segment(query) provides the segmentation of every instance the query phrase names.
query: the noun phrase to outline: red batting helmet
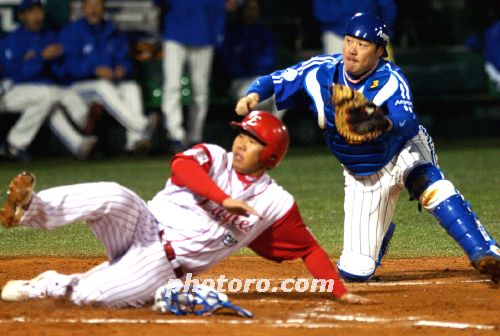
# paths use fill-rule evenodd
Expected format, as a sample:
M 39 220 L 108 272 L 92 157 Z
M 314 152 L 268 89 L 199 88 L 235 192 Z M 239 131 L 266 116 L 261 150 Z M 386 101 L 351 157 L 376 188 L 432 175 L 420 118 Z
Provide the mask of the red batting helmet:
M 277 166 L 281 161 L 287 152 L 289 144 L 289 134 L 287 129 L 281 120 L 269 112 L 261 111 L 254 111 L 249 114 L 240 122 L 231 122 L 230 125 L 235 128 L 243 130 L 256 138 L 265 145 L 260 157 L 260 162 L 263 163 L 266 168 L 271 169 Z

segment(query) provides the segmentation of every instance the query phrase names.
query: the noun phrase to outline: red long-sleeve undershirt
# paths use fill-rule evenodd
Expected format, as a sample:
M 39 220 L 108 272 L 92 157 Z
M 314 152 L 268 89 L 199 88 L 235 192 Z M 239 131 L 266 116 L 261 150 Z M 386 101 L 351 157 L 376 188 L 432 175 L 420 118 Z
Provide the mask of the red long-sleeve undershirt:
M 334 281 L 334 285 L 332 293 L 335 297 L 340 297 L 347 293 L 347 289 L 344 287 L 343 283 L 331 262 L 328 256 L 324 250 L 318 245 L 312 252 L 307 255 L 302 257 L 305 264 L 310 273 L 317 279 L 322 279 L 326 280 L 333 279 Z
M 186 187 L 195 193 L 215 202 L 222 205 L 222 202 L 226 199 L 230 197 L 221 189 L 217 185 L 210 177 L 205 169 L 196 162 L 192 157 L 179 155 L 173 158 L 171 165 L 171 181 L 177 185 Z
M 332 293 L 335 297 L 340 297 L 347 292 L 341 279 L 326 253 L 309 231 L 301 218 L 299 210 L 295 203 L 287 214 L 256 238 L 249 246 L 253 250 L 258 254 L 268 259 L 279 262 L 286 260 L 292 260 L 301 257 L 309 272 L 317 279 L 334 280 L 334 287 Z

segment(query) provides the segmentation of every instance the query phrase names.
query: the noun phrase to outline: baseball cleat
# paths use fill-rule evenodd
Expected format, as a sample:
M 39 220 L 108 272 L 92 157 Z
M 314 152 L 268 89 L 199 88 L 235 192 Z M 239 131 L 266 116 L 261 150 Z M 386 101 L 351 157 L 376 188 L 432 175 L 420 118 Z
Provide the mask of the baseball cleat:
M 31 288 L 31 284 L 29 280 L 11 280 L 6 283 L 2 289 L 1 294 L 1 299 L 4 301 L 22 301 L 26 300 L 30 298 L 29 294 Z
M 473 264 L 476 269 L 482 274 L 486 274 L 490 276 L 493 282 L 498 283 L 500 280 L 500 250 L 498 246 L 492 245 L 489 251 L 477 257 Z
M 4 301 L 22 301 L 30 299 L 41 299 L 47 297 L 47 291 L 46 280 L 50 279 L 51 276 L 58 274 L 54 271 L 50 270 L 45 272 L 30 280 L 11 280 L 6 283 L 2 289 L 1 294 L 1 299 Z
M 12 179 L 7 192 L 7 199 L 0 210 L 0 224 L 7 228 L 14 227 L 18 225 L 21 218 L 23 216 L 31 201 L 34 187 L 36 183 L 35 176 L 27 172 L 23 172 Z

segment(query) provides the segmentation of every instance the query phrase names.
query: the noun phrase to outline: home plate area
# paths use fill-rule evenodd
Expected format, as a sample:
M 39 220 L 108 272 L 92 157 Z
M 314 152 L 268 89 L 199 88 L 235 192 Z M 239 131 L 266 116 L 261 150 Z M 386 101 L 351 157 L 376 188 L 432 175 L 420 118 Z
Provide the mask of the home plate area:
M 500 331 L 500 291 L 497 284 L 492 283 L 488 278 L 480 275 L 470 266 L 466 258 L 424 258 L 420 259 L 387 259 L 374 280 L 365 284 L 348 283 L 347 288 L 354 293 L 376 300 L 378 304 L 368 305 L 345 305 L 332 300 L 329 294 L 317 292 L 257 292 L 254 287 L 247 293 L 228 293 L 231 302 L 249 310 L 254 314 L 253 318 L 238 317 L 231 311 L 222 310 L 211 316 L 179 316 L 151 311 L 151 307 L 114 310 L 91 306 L 78 307 L 66 301 L 48 299 L 22 302 L 0 302 L 0 327 L 8 335 L 30 335 L 47 334 L 56 335 L 101 333 L 110 333 L 114 335 L 157 335 L 187 333 L 191 335 L 269 335 L 273 333 L 281 335 L 394 335 L 412 334 L 427 335 L 498 335 Z M 278 264 L 253 256 L 235 256 L 228 259 L 198 277 L 199 280 L 216 279 L 222 275 L 229 279 L 269 279 L 272 286 L 277 286 L 285 279 L 310 278 L 301 261 Z M 30 258 L 0 259 L 0 286 L 12 279 L 22 279 L 31 278 L 48 269 L 53 269 L 63 273 L 82 272 L 100 263 L 102 259 L 82 259 L 35 257 Z

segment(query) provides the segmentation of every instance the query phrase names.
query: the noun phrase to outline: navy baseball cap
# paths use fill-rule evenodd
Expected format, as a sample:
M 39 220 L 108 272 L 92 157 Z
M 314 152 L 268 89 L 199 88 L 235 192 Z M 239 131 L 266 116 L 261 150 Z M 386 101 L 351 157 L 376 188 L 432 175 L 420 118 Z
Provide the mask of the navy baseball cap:
M 39 0 L 22 0 L 18 7 L 17 8 L 18 12 L 22 12 L 31 8 L 37 6 L 43 7 L 42 2 Z

